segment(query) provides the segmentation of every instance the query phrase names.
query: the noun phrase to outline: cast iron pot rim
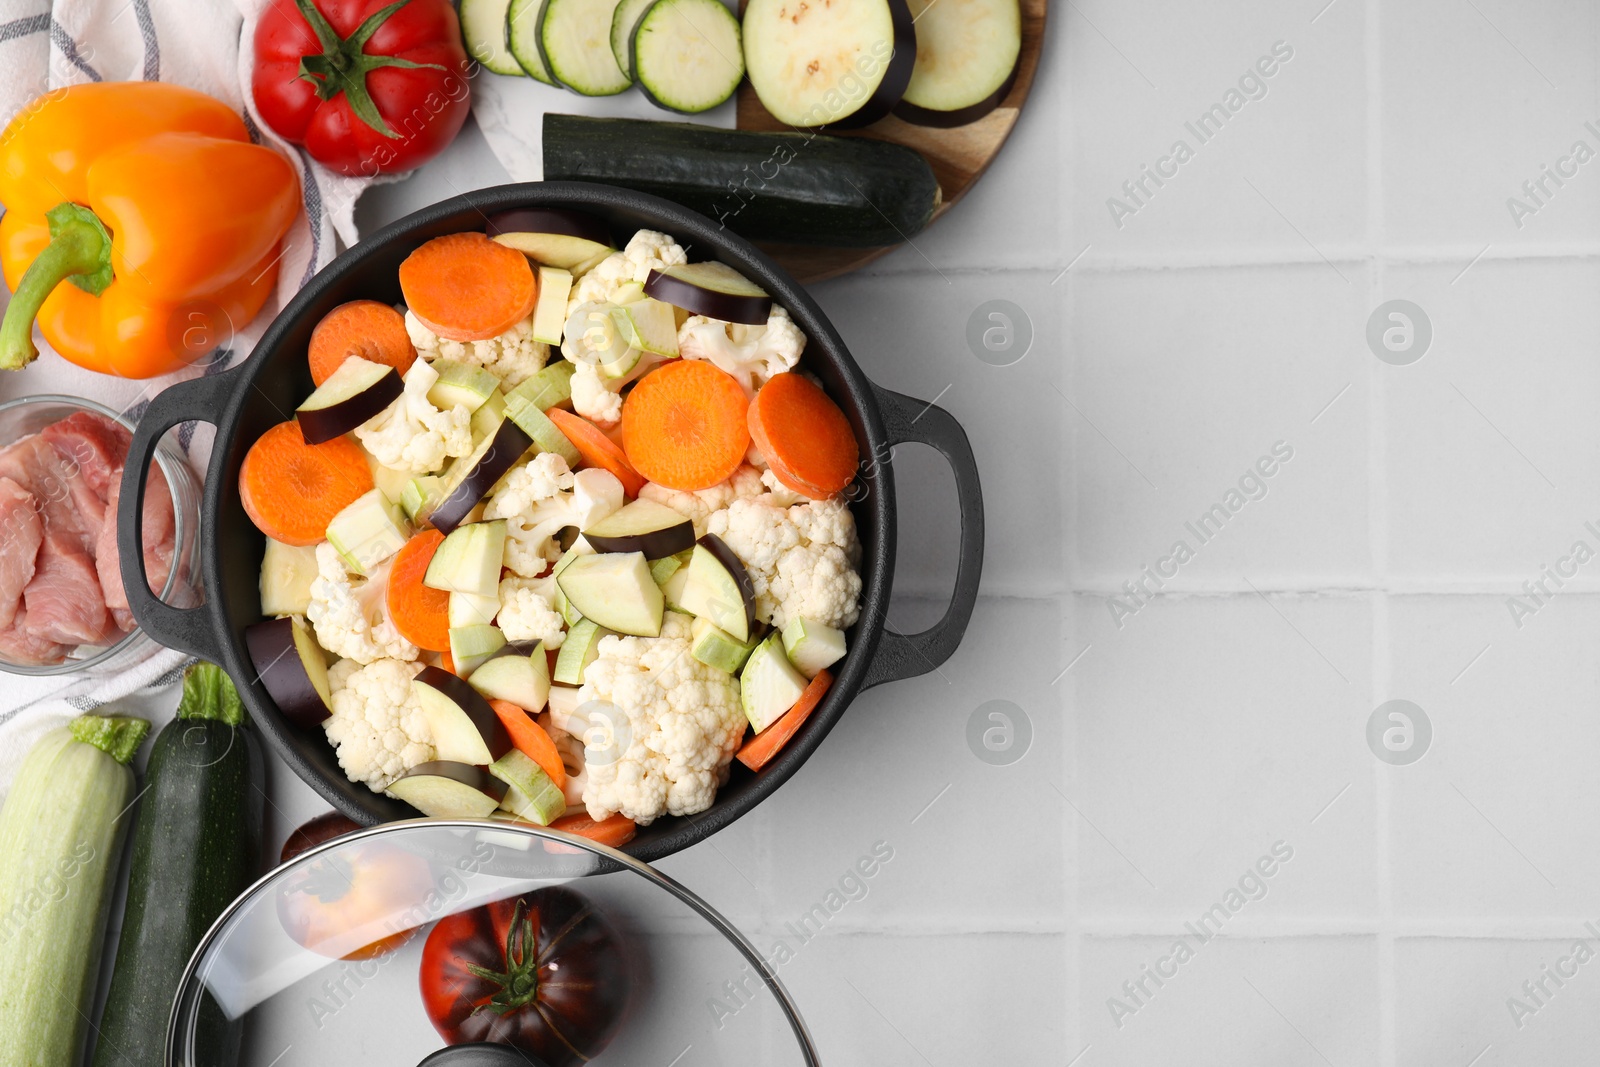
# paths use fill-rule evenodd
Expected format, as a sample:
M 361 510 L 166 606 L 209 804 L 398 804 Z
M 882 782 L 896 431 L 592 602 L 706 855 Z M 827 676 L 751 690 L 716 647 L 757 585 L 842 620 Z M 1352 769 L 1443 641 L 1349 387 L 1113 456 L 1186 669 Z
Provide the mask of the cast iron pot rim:
M 717 258 L 743 271 L 770 292 L 808 337 L 805 360 L 829 362 L 841 373 L 848 395 L 834 397 L 858 415 L 865 431 L 865 470 L 872 483 L 865 503 L 875 511 L 877 540 L 863 546 L 861 621 L 852 629 L 852 647 L 826 698 L 801 731 L 740 797 L 723 799 L 722 789 L 706 813 L 681 817 L 663 837 L 628 844 L 623 850 L 648 863 L 691 846 L 736 821 L 787 781 L 818 748 L 866 681 L 885 621 L 894 567 L 896 528 L 889 440 L 873 387 L 813 298 L 770 258 L 743 239 L 684 207 L 651 195 L 592 183 L 543 182 L 509 184 L 462 194 L 421 209 L 390 224 L 341 254 L 314 276 L 278 314 L 244 364 L 229 372 L 238 381 L 216 422 L 217 429 L 202 506 L 203 528 L 220 530 L 224 486 L 237 493 L 237 470 L 226 471 L 228 444 L 245 405 L 255 397 L 254 383 L 265 371 L 292 326 L 326 289 L 359 272 L 370 258 L 419 229 L 464 213 L 479 217 L 465 224 L 471 230 L 494 212 L 532 206 L 632 211 L 653 217 L 655 227 L 684 242 L 692 260 Z M 223 635 L 223 664 L 235 679 L 249 679 L 240 689 L 246 707 L 275 752 L 312 788 L 339 811 L 366 826 L 389 820 L 329 785 L 322 770 L 301 757 L 289 737 L 294 731 L 260 685 L 239 633 L 233 631 L 221 611 L 220 542 L 215 535 L 202 551 L 208 612 Z M 374 802 L 401 803 L 374 793 Z

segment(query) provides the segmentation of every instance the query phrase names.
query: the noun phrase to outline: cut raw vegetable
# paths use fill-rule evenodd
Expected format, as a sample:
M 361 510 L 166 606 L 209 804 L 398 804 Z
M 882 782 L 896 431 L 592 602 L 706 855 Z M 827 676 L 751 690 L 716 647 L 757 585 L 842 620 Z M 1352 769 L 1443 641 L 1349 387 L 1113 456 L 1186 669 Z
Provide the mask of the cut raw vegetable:
M 447 615 L 450 628 L 492 623 L 499 609 L 499 601 L 497 596 L 455 592 L 446 593 L 448 600 Z
M 639 21 L 632 39 L 631 65 L 625 64 L 649 101 L 665 109 L 692 114 L 707 111 L 730 99 L 745 73 L 739 20 L 720 0 L 661 0 L 650 6 Z
M 585 539 L 598 553 L 640 552 L 649 560 L 658 561 L 692 548 L 695 540 L 692 521 L 673 509 L 650 499 L 636 499 L 582 531 Z M 652 578 L 656 570 L 652 563 Z
M 585 465 L 605 469 L 617 477 L 629 497 L 636 497 L 646 481 L 628 460 L 624 452 L 599 429 L 582 417 L 559 408 L 546 409 L 545 414 L 578 450 Z
M 617 0 L 545 0 L 538 27 L 540 52 L 546 68 L 559 83 L 584 96 L 610 96 L 626 90 L 631 83 L 617 62 L 610 45 L 610 29 Z
M 523 76 L 524 71 L 510 51 L 508 36 L 508 9 L 512 7 L 510 0 L 460 0 L 459 13 L 463 41 L 469 54 L 491 72 L 511 76 Z
M 844 657 L 847 651 L 847 641 L 845 632 L 801 615 L 788 620 L 782 631 L 782 639 L 785 652 L 792 664 L 807 678 L 813 678 Z
M 265 800 L 263 756 L 233 685 L 218 666 L 202 662 L 188 668 L 175 718 L 158 733 L 151 746 L 132 845 L 128 887 L 111 986 L 99 1024 L 93 1067 L 152 1067 L 165 1063 L 166 1026 L 151 1023 L 166 1018 L 188 960 L 210 925 L 258 875 Z M 224 1056 L 238 1049 L 242 1020 L 228 1021 L 221 1012 L 201 1013 L 194 1021 L 198 1046 Z
M 461 405 L 473 413 L 493 396 L 500 384 L 500 379 L 484 368 L 441 357 L 430 364 L 439 374 L 438 380 L 429 390 L 426 398 L 430 404 L 442 411 Z
M 515 748 L 539 766 L 560 790 L 565 787 L 566 773 L 559 750 L 550 736 L 529 711 L 511 702 L 497 699 L 490 701 L 491 706 L 500 717 L 512 739 Z
M 640 20 L 655 0 L 620 0 L 613 13 L 610 38 L 612 52 L 624 75 L 631 80 L 635 77 L 632 65 L 632 44 L 634 31 Z
M 468 677 L 492 656 L 506 646 L 507 642 L 499 628 L 489 624 L 476 624 L 464 626 L 452 627 L 449 632 L 449 650 L 456 673 L 464 678 Z
M 910 82 L 917 47 L 911 11 L 904 0 L 831 0 L 827 3 L 797 4 L 790 0 L 748 0 L 743 15 L 744 58 L 752 86 L 764 107 L 780 122 L 794 127 L 863 126 L 887 116 Z
M 832 684 L 833 676 L 824 669 L 809 683 L 794 706 L 779 719 L 744 745 L 737 753 L 737 759 L 752 771 L 759 771 L 778 754 L 820 704 Z
M 846 488 L 855 477 L 859 466 L 859 449 L 850 423 L 840 408 L 815 384 L 802 373 L 788 372 L 776 375 L 761 387 L 748 409 L 748 427 L 752 441 L 766 459 L 775 477 L 791 490 L 814 499 L 827 498 Z
M 471 673 L 468 682 L 495 706 L 495 701 L 504 701 L 530 712 L 538 712 L 545 706 L 550 688 L 550 679 L 548 658 L 542 642 L 535 642 L 531 648 L 523 644 L 507 645 Z M 513 741 L 517 743 L 517 735 L 513 729 Z
M 388 792 L 429 817 L 442 818 L 485 818 L 497 809 L 507 794 L 510 787 L 483 767 L 441 760 L 421 764 L 413 768 L 390 786 Z
M 525 73 L 536 80 L 549 85 L 558 85 L 546 68 L 538 47 L 538 23 L 543 7 L 542 0 L 512 0 L 504 20 L 508 46 L 519 73 Z
M 553 675 L 554 681 L 567 685 L 578 686 L 583 685 L 583 671 L 598 656 L 598 643 L 604 636 L 610 636 L 612 632 L 591 619 L 583 618 L 570 628 L 559 651 Z M 551 693 L 557 692 L 553 687 Z
M 61 1067 L 81 1063 L 85 1033 L 94 1006 L 100 958 L 127 830 L 127 810 L 135 799 L 135 775 L 127 765 L 150 728 L 146 720 L 85 715 L 46 733 L 26 752 L 0 811 L 0 913 L 5 923 L 5 981 L 0 997 L 0 1062 L 12 1067 Z
M 306 444 L 317 445 L 348 433 L 380 413 L 402 394 L 403 384 L 400 374 L 391 366 L 351 356 L 297 408 L 296 417 Z
M 639 298 L 631 301 L 618 309 L 619 321 L 623 326 L 628 344 L 645 352 L 670 357 L 678 356 L 676 315 L 672 305 L 662 301 L 643 296 L 642 284 Z M 720 0 L 706 0 L 720 7 Z
M 557 577 L 557 584 L 573 606 L 586 619 L 619 633 L 656 638 L 660 633 L 664 603 L 662 593 L 653 580 L 644 553 L 636 552 L 604 553 L 576 557 Z
M 737 674 L 747 661 L 758 641 L 740 641 L 704 618 L 696 618 L 691 628 L 692 655 L 700 662 L 730 674 Z
M 406 485 L 414 479 L 410 472 L 384 467 L 368 453 L 369 466 L 376 488 L 380 490 L 386 498 L 398 504 L 402 499 Z
M 269 537 L 294 546 L 314 545 L 324 540 L 327 524 L 348 505 L 375 486 L 363 449 L 347 438 L 336 438 L 319 445 L 306 444 L 297 421 L 291 420 L 270 428 L 249 449 L 240 468 L 239 481 L 240 502 L 256 527 Z
M 689 550 L 661 558 L 652 559 L 650 563 L 651 574 L 658 586 L 663 586 L 668 582 L 683 568 L 687 566 L 688 559 L 692 554 L 692 545 Z
M 558 267 L 540 266 L 538 270 L 539 297 L 534 311 L 532 329 L 534 340 L 549 345 L 557 345 L 561 343 L 567 305 L 573 280 L 570 271 Z M 552 402 L 538 405 L 541 409 L 552 406 Z
M 374 488 L 351 503 L 331 520 L 326 531 L 328 541 L 339 554 L 349 569 L 364 576 L 370 574 L 375 567 L 395 554 L 406 544 L 409 534 L 403 513 L 399 506 L 388 500 L 379 489 Z
M 583 732 L 587 727 L 587 718 L 579 716 L 582 702 L 580 689 L 564 685 L 552 685 L 548 697 L 548 707 L 553 725 L 558 729 L 581 740 Z
M 541 409 L 530 403 L 521 403 L 513 406 L 508 399 L 508 414 L 512 422 L 528 436 L 540 452 L 553 452 L 562 456 L 570 468 L 577 466 L 581 459 L 579 451 Z
M 705 534 L 696 544 L 679 598 L 682 609 L 719 627 L 741 642 L 749 640 L 755 619 L 755 592 L 747 571 L 732 550 L 715 534 Z
M 257 675 L 285 718 L 295 725 L 306 728 L 316 727 L 331 714 L 331 694 L 325 654 L 305 620 L 297 615 L 253 624 L 244 630 L 246 648 Z
M 507 811 L 540 825 L 547 825 L 564 813 L 566 806 L 563 792 L 539 765 L 518 749 L 512 749 L 489 767 L 490 771 L 510 787 L 501 802 Z
M 652 270 L 644 285 L 644 292 L 655 299 L 683 308 L 692 313 L 731 322 L 764 325 L 768 320 L 772 305 L 772 297 L 733 268 L 714 260 L 701 263 L 670 265 L 663 270 Z
M 438 667 L 428 666 L 412 680 L 412 687 L 430 728 L 438 759 L 482 766 L 490 764 L 512 747 L 511 739 L 500 719 L 484 699 L 463 679 Z
M 441 487 L 444 497 L 427 515 L 427 522 L 447 533 L 457 528 L 490 492 L 494 486 L 533 445 L 532 438 L 511 420 L 502 420 L 493 434 L 485 439 L 473 453 L 455 460 Z M 489 408 L 487 403 L 478 413 Z
M 475 445 L 480 448 L 493 436 L 505 419 L 506 403 L 504 394 L 496 389 L 472 415 L 469 424 L 469 430 Z M 452 462 L 451 469 L 470 467 L 459 459 Z
M 527 208 L 500 213 L 489 218 L 486 233 L 495 241 L 524 253 L 542 265 L 560 268 L 577 275 L 584 264 L 615 251 L 608 224 L 599 217 L 585 212 L 562 209 Z
M 517 406 L 532 405 L 542 411 L 569 401 L 571 394 L 571 380 L 576 369 L 573 364 L 564 360 L 557 360 L 548 365 L 505 395 L 507 413 L 513 413 Z
M 427 515 L 442 498 L 443 482 L 438 476 L 428 475 L 409 479 L 402 489 L 399 501 L 408 519 L 414 522 L 424 521 Z
M 796 705 L 808 682 L 789 661 L 783 650 L 781 634 L 772 633 L 752 651 L 740 676 L 741 702 L 747 718 L 758 734 Z
M 449 648 L 449 627 L 456 624 L 448 618 L 448 608 L 453 594 L 426 586 L 425 576 L 444 538 L 438 530 L 425 530 L 418 533 L 400 549 L 390 569 L 385 599 L 390 618 L 401 635 L 420 648 L 442 652 Z
M 665 604 L 668 609 L 693 614 L 683 605 L 683 594 L 688 585 L 689 573 L 688 561 L 682 555 L 673 558 L 679 559 L 679 565 L 664 581 L 658 582 L 662 589 Z M 688 556 L 692 560 L 692 552 Z
M 630 351 L 631 326 L 619 308 L 603 303 L 580 303 L 572 309 L 563 328 L 564 338 L 563 353 L 569 361 L 585 363 L 597 367 L 603 376 L 618 377 L 632 369 L 641 354 L 637 351 Z
M 738 380 L 706 360 L 684 359 L 662 365 L 636 383 L 624 402 L 622 418 L 623 447 L 630 463 L 640 475 L 667 488 L 688 491 L 710 488 L 729 478 L 743 463 L 751 441 L 746 414 L 751 404 Z
M 352 357 L 390 366 L 403 376 L 410 368 L 416 357 L 401 313 L 389 305 L 373 300 L 356 300 L 337 306 L 321 319 L 313 331 L 308 344 L 308 362 L 314 385 L 320 388 Z
M 953 127 L 977 121 L 997 108 L 1015 82 L 1021 43 L 1021 24 L 1019 0 L 909 0 L 915 23 L 916 59 L 906 92 L 894 110 L 899 119 L 926 126 Z
M 502 519 L 469 524 L 458 528 L 446 536 L 435 552 L 423 580 L 424 584 L 436 590 L 473 594 L 485 597 L 497 595 L 506 535 L 506 521 Z
M 262 614 L 268 616 L 303 615 L 310 600 L 310 585 L 319 572 L 314 546 L 291 546 L 268 538 L 262 564 L 259 584 Z
M 399 266 L 399 281 L 407 306 L 413 315 L 439 337 L 457 341 L 488 340 L 505 332 L 530 315 L 537 300 L 537 279 L 526 257 L 478 232 L 448 234 L 427 241 L 408 256 Z
M 636 824 L 625 816 L 617 814 L 598 822 L 582 812 L 561 817 L 550 824 L 552 829 L 572 834 L 614 848 L 620 848 L 632 840 L 636 832 Z M 546 846 L 549 850 L 557 847 L 547 842 Z

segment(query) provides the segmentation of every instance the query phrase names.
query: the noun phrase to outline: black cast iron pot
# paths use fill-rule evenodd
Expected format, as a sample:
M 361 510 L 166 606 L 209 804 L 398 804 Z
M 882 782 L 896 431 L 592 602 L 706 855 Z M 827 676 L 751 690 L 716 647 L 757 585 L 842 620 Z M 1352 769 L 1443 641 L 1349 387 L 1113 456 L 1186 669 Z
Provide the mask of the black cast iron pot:
M 412 214 L 363 241 L 318 273 L 273 322 L 249 359 L 233 370 L 175 385 L 155 397 L 137 427 L 124 477 L 118 533 L 121 556 L 140 571 L 126 583 L 135 619 L 155 640 L 223 665 L 234 679 L 256 724 L 281 757 L 338 810 L 365 824 L 416 816 L 414 809 L 347 780 L 321 730 L 302 730 L 287 723 L 256 676 L 243 643 L 243 629 L 261 619 L 258 584 L 264 539 L 242 510 L 237 477 L 246 451 L 265 430 L 289 418 L 312 389 L 305 353 L 312 328 L 330 308 L 358 297 L 400 303 L 397 268 L 413 248 L 438 235 L 484 228 L 487 214 L 529 206 L 585 209 L 610 221 L 620 244 L 641 226 L 673 234 L 696 259 L 718 258 L 763 286 L 787 309 L 808 338 L 804 361 L 851 420 L 863 458 L 859 480 L 851 488 L 863 551 L 863 612 L 827 698 L 776 760 L 756 774 L 738 764 L 710 810 L 692 817 L 665 817 L 641 829 L 626 851 L 648 862 L 681 850 L 736 820 L 788 779 L 812 754 L 858 693 L 871 686 L 928 673 L 951 656 L 965 631 L 976 599 L 984 544 L 984 522 L 977 468 L 966 434 L 945 410 L 876 386 L 865 377 L 813 299 L 767 256 L 699 214 L 653 196 L 595 184 L 546 182 L 500 186 L 456 197 Z M 941 451 L 953 467 L 960 508 L 961 540 L 953 601 L 940 622 L 920 634 L 901 635 L 885 625 L 896 547 L 893 453 L 902 442 L 923 442 Z M 218 428 L 202 505 L 204 606 L 185 610 L 167 606 L 147 592 L 137 528 L 144 492 L 143 477 L 159 437 L 172 426 L 194 419 Z

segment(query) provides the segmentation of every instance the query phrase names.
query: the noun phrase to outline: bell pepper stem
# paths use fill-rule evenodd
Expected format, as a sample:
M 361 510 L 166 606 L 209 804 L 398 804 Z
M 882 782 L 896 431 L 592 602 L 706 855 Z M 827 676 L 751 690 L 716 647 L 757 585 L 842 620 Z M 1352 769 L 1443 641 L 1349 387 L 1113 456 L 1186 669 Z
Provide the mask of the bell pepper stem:
M 59 205 L 47 213 L 53 239 L 26 269 L 13 294 L 0 325 L 0 370 L 18 370 L 34 360 L 38 353 L 32 338 L 33 323 L 47 297 L 64 281 L 71 280 L 97 296 L 111 280 L 110 263 L 111 241 L 105 227 L 92 212 L 71 203 Z

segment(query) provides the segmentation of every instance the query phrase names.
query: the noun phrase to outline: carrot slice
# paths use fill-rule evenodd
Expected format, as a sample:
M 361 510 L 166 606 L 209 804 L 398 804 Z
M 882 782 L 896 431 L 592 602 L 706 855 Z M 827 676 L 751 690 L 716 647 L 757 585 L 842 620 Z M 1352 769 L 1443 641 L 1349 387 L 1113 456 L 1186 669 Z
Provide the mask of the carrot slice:
M 438 336 L 456 341 L 485 340 L 504 333 L 530 314 L 537 300 L 538 284 L 526 256 L 479 233 L 471 232 L 442 236 L 428 241 L 411 253 L 399 266 L 399 280 L 406 303 L 413 314 Z
M 559 408 L 551 408 L 545 413 L 579 452 L 583 465 L 603 468 L 609 471 L 620 480 L 628 496 L 636 496 L 646 481 L 629 461 L 625 453 L 602 431 L 583 417 Z
M 449 654 L 449 593 L 423 585 L 426 570 L 445 535 L 429 528 L 413 536 L 397 553 L 391 568 L 386 600 L 389 615 L 401 635 L 420 648 Z
M 819 704 L 831 686 L 834 678 L 825 668 L 813 678 L 791 709 L 744 745 L 738 752 L 736 759 L 754 771 L 759 771 L 776 756 L 800 728 Z
M 559 788 L 565 788 L 567 775 L 558 750 L 552 738 L 526 710 L 508 701 L 493 699 L 488 702 L 506 729 L 514 746 L 540 766 Z
M 859 449 L 852 429 L 842 410 L 816 385 L 801 374 L 787 371 L 772 378 L 758 391 L 748 410 L 749 434 L 777 479 L 792 490 L 814 498 L 825 498 L 842 490 L 854 479 L 859 463 Z
M 391 306 L 372 300 L 356 300 L 339 305 L 322 318 L 312 332 L 308 348 L 308 360 L 314 385 L 321 386 L 351 355 L 393 367 L 403 376 L 415 361 L 416 353 L 405 327 L 403 316 Z
M 241 466 L 239 477 L 241 501 L 252 522 L 266 535 L 287 545 L 314 546 L 324 540 L 327 525 L 337 513 L 374 486 L 370 469 L 361 448 L 345 436 L 317 445 L 307 445 L 295 419 L 273 426 L 252 445 Z
M 550 823 L 550 828 L 583 837 L 617 849 L 632 840 L 636 832 L 636 823 L 620 814 L 616 814 L 598 823 L 586 814 L 579 813 L 563 816 Z M 546 848 L 553 851 L 562 847 L 546 841 Z
M 680 359 L 659 367 L 635 383 L 624 404 L 622 418 L 623 446 L 630 464 L 646 479 L 676 490 L 692 491 L 711 487 L 730 477 L 744 460 L 751 441 L 746 416 L 749 400 L 737 379 L 704 360 Z

